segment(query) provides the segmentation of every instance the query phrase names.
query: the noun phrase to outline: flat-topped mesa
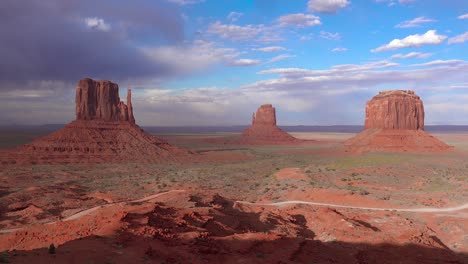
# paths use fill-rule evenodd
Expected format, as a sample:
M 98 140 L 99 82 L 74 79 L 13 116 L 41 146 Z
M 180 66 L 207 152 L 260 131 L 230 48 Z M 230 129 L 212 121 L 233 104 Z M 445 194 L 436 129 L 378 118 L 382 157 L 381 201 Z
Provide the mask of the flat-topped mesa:
M 412 90 L 390 90 L 381 92 L 366 103 L 366 110 L 365 129 L 373 128 L 392 129 L 415 130 L 424 130 L 424 108 L 422 100 Z
M 96 81 L 89 78 L 86 78 L 79 81 L 76 90 L 76 120 L 90 120 L 113 121 L 127 121 L 133 123 L 135 123 L 131 101 L 131 89 L 128 90 L 127 101 L 127 105 L 120 101 L 118 85 L 107 80 L 102 80 Z
M 257 109 L 256 113 L 253 114 L 252 123 L 253 126 L 257 125 L 261 125 L 276 126 L 276 109 L 270 104 L 264 104 L 264 105 Z
M 453 148 L 425 132 L 424 129 L 424 109 L 422 100 L 413 91 L 403 90 L 393 90 L 391 91 L 384 91 L 375 96 L 367 102 L 366 109 L 365 130 L 344 142 L 345 150 L 350 152 L 359 153 L 363 153 L 372 151 L 395 152 L 412 152 L 416 153 L 445 151 Z

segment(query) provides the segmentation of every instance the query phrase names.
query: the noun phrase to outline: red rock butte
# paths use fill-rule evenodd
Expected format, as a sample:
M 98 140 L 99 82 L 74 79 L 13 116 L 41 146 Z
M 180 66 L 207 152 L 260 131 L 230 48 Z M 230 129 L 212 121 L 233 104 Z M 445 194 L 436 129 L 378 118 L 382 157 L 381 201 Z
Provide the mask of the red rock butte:
M 256 143 L 262 144 L 289 143 L 299 141 L 290 135 L 286 132 L 277 127 L 276 122 L 276 111 L 274 107 L 270 104 L 265 104 L 258 108 L 256 112 L 257 113 L 253 113 L 252 120 L 252 125 L 246 129 L 242 133 L 242 138 L 249 143 L 255 144 Z
M 97 81 L 87 78 L 79 81 L 76 91 L 76 120 L 91 120 L 114 121 L 127 121 L 135 124 L 131 99 L 131 90 L 128 88 L 127 99 L 127 105 L 120 101 L 119 94 L 119 89 L 118 85 L 106 80 Z
M 407 90 L 391 90 L 389 91 L 382 91 L 367 102 L 366 108 L 365 129 L 360 133 L 354 137 L 347 140 L 344 144 L 347 151 L 361 153 L 373 151 L 404 152 L 437 152 L 444 151 L 451 148 L 451 147 L 425 132 L 424 129 L 424 108 L 422 100 L 413 91 Z
M 171 145 L 166 142 L 143 131 L 135 122 L 131 98 L 131 90 L 129 89 L 127 95 L 127 104 L 120 101 L 118 85 L 107 80 L 97 81 L 87 78 L 79 81 L 76 91 L 76 120 L 68 124 L 63 128 L 49 135 L 35 140 L 29 144 L 21 146 L 8 153 L 6 158 L 2 158 L 2 163 L 8 164 L 12 163 L 23 164 L 90 163 L 113 162 L 156 162 L 176 159 L 181 154 L 186 154 L 190 152 Z

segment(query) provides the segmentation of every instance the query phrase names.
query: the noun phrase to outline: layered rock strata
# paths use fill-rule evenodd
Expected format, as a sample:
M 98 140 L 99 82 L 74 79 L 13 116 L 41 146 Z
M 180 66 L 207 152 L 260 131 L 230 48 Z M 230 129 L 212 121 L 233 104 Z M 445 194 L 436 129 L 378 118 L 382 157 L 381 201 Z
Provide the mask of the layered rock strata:
M 424 108 L 422 100 L 413 91 L 405 90 L 382 91 L 367 102 L 366 108 L 365 129 L 360 133 L 354 137 L 347 140 L 344 144 L 347 151 L 360 153 L 373 151 L 404 152 L 439 152 L 452 148 L 424 131 Z
M 155 162 L 175 159 L 182 154 L 188 154 L 189 152 L 171 145 L 165 141 L 143 131 L 135 122 L 130 89 L 127 94 L 127 104 L 120 101 L 118 85 L 109 81 L 97 81 L 87 78 L 79 81 L 76 91 L 76 120 L 68 124 L 63 128 L 49 135 L 35 140 L 29 144 L 21 146 L 14 150 L 1 155 L 3 164 L 18 164 L 31 163 L 35 164 L 74 163 L 142 162 Z

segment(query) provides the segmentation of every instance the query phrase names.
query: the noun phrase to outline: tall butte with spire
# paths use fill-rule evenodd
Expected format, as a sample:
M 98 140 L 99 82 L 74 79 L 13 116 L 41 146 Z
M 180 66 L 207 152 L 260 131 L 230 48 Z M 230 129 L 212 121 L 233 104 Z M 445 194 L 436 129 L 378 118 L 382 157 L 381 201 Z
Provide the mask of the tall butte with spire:
M 119 89 L 118 85 L 106 80 L 95 81 L 91 79 L 87 78 L 79 81 L 76 91 L 76 120 L 90 120 L 113 121 L 125 121 L 135 123 L 135 120 L 133 114 L 133 109 L 131 101 L 131 89 L 128 89 L 127 96 L 127 104 L 120 101 L 119 94 Z
M 189 152 L 171 145 L 166 142 L 143 131 L 135 122 L 131 97 L 131 89 L 127 93 L 127 104 L 121 101 L 119 95 L 119 85 L 107 80 L 96 81 L 89 78 L 79 80 L 76 90 L 76 119 L 68 124 L 63 128 L 47 136 L 35 140 L 30 144 L 21 146 L 8 154 L 8 158 L 3 163 L 88 163 L 138 161 L 153 162 L 175 159 L 182 154 L 188 154 Z
M 423 101 L 413 91 L 407 90 L 391 90 L 387 91 L 382 91 L 366 103 L 365 130 L 354 137 L 347 140 L 344 144 L 347 151 L 361 153 L 373 151 L 404 152 L 435 152 L 444 151 L 451 148 L 451 147 L 424 131 L 424 121 L 425 115 Z
M 256 113 L 253 113 L 252 118 L 252 122 L 251 126 L 246 129 L 242 132 L 242 137 L 245 142 L 254 144 L 258 143 L 261 144 L 290 143 L 300 141 L 286 132 L 277 127 L 276 118 L 276 109 L 270 104 L 264 104 L 257 109 Z

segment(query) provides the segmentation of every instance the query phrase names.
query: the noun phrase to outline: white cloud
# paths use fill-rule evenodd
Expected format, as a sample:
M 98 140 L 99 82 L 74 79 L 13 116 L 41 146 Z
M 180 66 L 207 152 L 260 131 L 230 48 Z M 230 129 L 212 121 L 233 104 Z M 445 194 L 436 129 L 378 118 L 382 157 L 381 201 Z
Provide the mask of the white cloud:
M 334 65 L 331 69 L 327 70 L 310 70 L 298 68 L 278 68 L 260 71 L 258 74 L 279 74 L 283 76 L 291 77 L 296 76 L 329 76 L 334 75 L 340 73 L 348 72 L 365 71 L 381 69 L 400 66 L 398 63 L 391 62 L 384 60 L 375 62 L 360 64 L 346 64 Z
M 319 25 L 321 24 L 320 18 L 316 16 L 309 14 L 297 13 L 295 14 L 291 14 L 282 16 L 278 18 L 278 22 L 279 22 L 281 27 L 282 25 L 283 27 L 288 26 L 299 27 L 303 28 L 308 27 Z
M 240 54 L 235 49 L 222 47 L 212 42 L 198 40 L 189 45 L 177 46 L 164 46 L 152 48 L 146 48 L 142 49 L 143 53 L 161 65 L 165 65 L 173 71 L 184 74 L 200 71 L 210 67 L 218 63 L 222 63 L 230 61 L 237 57 Z
M 468 41 L 468 31 L 464 33 L 448 39 L 448 44 L 463 43 L 467 41 Z
M 404 5 L 405 4 L 412 3 L 410 2 L 415 2 L 415 0 L 397 0 L 399 1 L 395 0 L 373 0 L 378 3 L 382 3 L 383 2 L 388 3 L 388 7 L 389 5 L 390 7 L 396 5 L 397 2 Z
M 230 13 L 227 17 L 227 19 L 231 21 L 231 22 L 235 22 L 236 21 L 242 16 L 243 16 L 243 13 L 237 12 L 230 12 Z
M 268 91 L 277 90 L 285 90 L 292 91 L 305 90 L 324 91 L 337 89 L 337 86 L 342 93 L 348 93 L 356 91 L 356 89 L 363 90 L 372 88 L 373 89 L 380 85 L 399 84 L 403 83 L 420 86 L 423 87 L 428 84 L 432 85 L 448 80 L 451 82 L 460 81 L 465 83 L 468 79 L 463 73 L 468 70 L 468 63 L 465 61 L 452 61 L 436 62 L 425 64 L 423 68 L 408 70 L 397 66 L 399 65 L 386 61 L 377 62 L 358 65 L 335 65 L 331 69 L 323 70 L 314 70 L 295 68 L 284 68 L 272 69 L 259 72 L 259 74 L 279 74 L 278 78 L 269 79 L 256 82 L 242 87 L 245 89 L 252 89 Z
M 268 46 L 270 47 L 256 48 L 252 49 L 255 51 L 268 52 L 276 52 L 285 50 L 285 48 L 280 46 Z
M 173 3 L 179 5 L 185 5 L 201 3 L 205 1 L 206 0 L 167 0 L 168 2 Z
M 464 14 L 457 17 L 459 19 L 468 19 L 468 13 L 466 14 Z
M 88 26 L 90 28 L 95 29 L 106 32 L 111 30 L 111 26 L 102 19 L 100 18 L 94 17 L 92 18 L 85 18 L 84 21 L 87 27 Z
M 426 63 L 416 64 L 409 65 L 412 67 L 423 67 L 440 66 L 444 65 L 449 66 L 454 66 L 458 65 L 465 64 L 465 61 L 461 60 L 435 60 Z
M 320 31 L 320 37 L 324 39 L 333 40 L 339 40 L 341 39 L 341 35 L 338 33 L 333 33 L 324 31 Z
M 239 60 L 235 60 L 228 63 L 229 66 L 241 67 L 246 66 L 253 66 L 258 65 L 262 62 L 260 60 L 252 59 L 237 59 Z
M 417 34 L 408 36 L 403 39 L 393 39 L 390 43 L 381 46 L 375 49 L 371 50 L 371 52 L 378 52 L 398 49 L 403 48 L 413 47 L 417 47 L 428 44 L 436 45 L 441 43 L 448 37 L 441 35 L 437 35 L 436 30 L 430 30 L 425 33 L 426 34 L 420 35 Z
M 242 26 L 230 24 L 223 24 L 218 21 L 208 26 L 207 32 L 209 33 L 217 35 L 223 39 L 227 39 L 240 41 L 251 40 L 259 35 L 266 28 L 262 25 L 252 25 Z
M 265 28 L 262 32 L 260 36 L 258 37 L 256 41 L 264 43 L 270 43 L 274 42 L 283 41 L 284 39 L 280 34 L 279 32 L 275 32 L 274 28 L 272 27 L 268 28 Z
M 308 5 L 308 10 L 310 11 L 314 11 L 320 13 L 332 14 L 336 13 L 338 9 L 343 8 L 349 5 L 351 1 L 345 0 L 309 0 Z
M 333 47 L 332 52 L 344 52 L 349 50 L 346 48 L 340 47 L 336 47 L 338 48 L 334 48 Z
M 396 54 L 390 57 L 393 59 L 405 59 L 416 58 L 420 59 L 427 58 L 433 55 L 432 53 L 425 53 L 415 52 L 411 52 L 407 54 Z
M 395 26 L 395 27 L 400 28 L 406 28 L 421 27 L 421 24 L 433 22 L 436 22 L 437 20 L 432 19 L 421 16 L 422 17 L 418 17 L 411 20 L 407 20 L 400 23 Z
M 269 60 L 268 63 L 272 63 L 280 61 L 286 59 L 296 57 L 296 56 L 288 54 L 283 54 L 276 56 Z

